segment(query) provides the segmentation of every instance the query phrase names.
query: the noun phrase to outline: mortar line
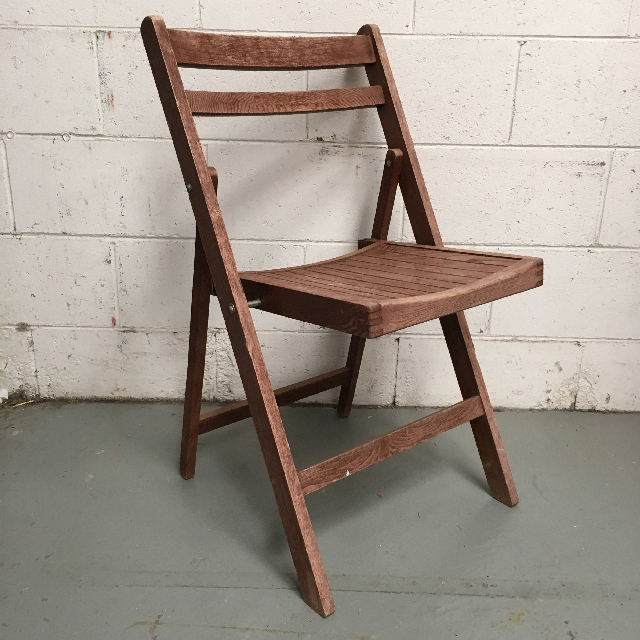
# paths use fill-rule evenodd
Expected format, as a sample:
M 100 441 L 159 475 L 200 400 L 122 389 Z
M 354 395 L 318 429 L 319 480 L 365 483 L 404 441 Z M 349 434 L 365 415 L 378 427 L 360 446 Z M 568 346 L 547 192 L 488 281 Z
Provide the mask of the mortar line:
M 573 149 L 596 150 L 611 150 L 613 145 L 597 144 L 530 144 L 526 143 L 518 144 L 496 143 L 449 143 L 427 142 L 414 142 L 415 148 L 474 149 L 507 149 L 511 150 L 526 149 L 553 149 L 568 150 Z M 379 149 L 386 149 L 386 144 L 383 140 L 377 141 L 364 141 L 360 142 L 324 140 L 319 141 L 315 139 L 305 140 L 270 140 L 266 139 L 202 138 L 202 144 L 212 144 L 216 145 L 233 143 L 240 145 L 316 145 L 320 144 L 337 148 L 356 149 L 368 148 Z M 172 143 L 171 138 L 158 136 L 134 136 L 72 132 L 71 138 L 94 141 L 105 141 L 141 143 L 150 141 Z M 12 131 L 16 137 L 48 139 L 60 137 L 61 132 L 18 132 Z M 615 149 L 634 150 L 640 150 L 640 145 L 630 145 L 616 144 Z M 0 130 L 0 135 L 5 135 L 9 130 Z
M 472 332 L 473 340 L 483 340 L 493 342 L 536 343 L 558 343 L 575 344 L 579 346 L 588 343 L 622 343 L 620 344 L 635 343 L 640 344 L 640 338 L 626 338 L 604 337 L 595 338 L 587 337 L 561 336 L 527 336 L 508 334 L 489 335 Z M 411 332 L 404 329 L 402 335 L 405 337 L 428 339 L 443 339 L 442 333 L 425 333 Z
M 474 243 L 464 242 L 449 242 L 445 243 L 447 248 L 464 248 L 474 247 L 470 250 L 486 251 L 497 253 L 496 248 L 517 252 L 525 249 L 563 251 L 569 252 L 578 250 L 596 252 L 640 252 L 640 246 L 628 245 L 600 245 L 595 248 L 592 244 L 580 245 L 505 244 L 498 242 L 491 243 L 481 242 Z M 77 234 L 57 232 L 48 233 L 44 232 L 5 232 L 0 234 L 0 238 L 14 238 L 18 237 L 67 239 L 74 241 L 79 241 L 85 239 L 94 239 L 111 242 L 136 242 L 142 241 L 159 242 L 173 241 L 177 242 L 193 241 L 194 235 L 185 236 L 119 235 L 97 234 Z M 256 238 L 232 238 L 231 242 L 250 244 L 307 245 L 343 245 L 347 251 L 354 251 L 357 244 L 357 240 L 349 241 L 332 239 L 322 240 L 316 240 L 305 238 L 298 239 Z
M 197 16 L 196 21 L 197 27 L 198 29 L 202 29 L 202 4 L 200 0 L 195 0 L 197 5 Z
M 603 189 L 599 214 L 596 224 L 595 232 L 594 245 L 600 246 L 599 244 L 605 209 L 608 190 L 611 173 L 616 151 L 614 148 L 610 155 L 609 164 L 606 174 Z
M 515 40 L 522 39 L 553 40 L 630 41 L 638 40 L 636 36 L 620 35 L 598 35 L 517 33 L 513 34 L 487 33 L 467 33 L 451 32 L 435 33 L 429 32 L 407 33 L 403 31 L 384 31 L 383 37 L 415 37 L 427 39 L 494 39 Z M 140 26 L 120 26 L 114 27 L 110 25 L 77 25 L 27 24 L 23 25 L 9 24 L 0 24 L 0 29 L 21 31 L 28 30 L 72 30 L 81 31 L 106 30 L 139 33 Z M 268 37 L 287 36 L 332 36 L 353 35 L 352 31 L 310 31 L 293 30 L 291 31 L 263 31 L 262 34 Z M 215 34 L 256 35 L 256 31 L 225 28 L 219 29 L 196 28 L 185 26 L 167 25 L 173 28 Z
M 9 209 L 9 219 L 12 230 L 12 233 L 16 233 L 17 231 L 14 207 L 12 191 L 10 179 L 8 156 L 6 141 L 2 139 L 3 150 L 4 154 L 4 160 L 2 170 L 6 185 L 5 192 Z
M 630 3 L 627 18 L 626 32 L 627 36 L 630 36 L 630 27 L 633 11 L 635 0 L 630 0 Z
M 115 320 L 116 322 L 114 326 L 119 327 L 121 323 L 120 310 L 119 288 L 118 267 L 117 260 L 118 262 L 117 244 L 114 240 L 111 244 L 112 266 L 112 272 L 114 279 L 114 290 Z
M 508 144 L 511 140 L 516 110 L 516 105 L 517 93 L 519 74 L 519 69 L 520 65 L 522 49 L 527 40 L 518 41 L 519 46 L 518 51 L 515 68 L 514 84 L 511 115 L 508 135 L 507 140 Z
M 405 204 L 403 199 L 400 213 L 401 217 L 400 232 L 400 241 L 402 241 L 405 237 L 405 228 L 406 220 L 408 220 L 408 216 L 409 215 L 405 216 L 406 210 Z
M 400 341 L 402 336 L 395 337 L 396 347 L 396 362 L 394 380 L 394 386 L 392 404 L 393 407 L 397 406 L 397 401 L 398 379 L 399 361 Z
M 526 336 L 502 335 L 489 336 L 472 332 L 473 340 L 492 342 L 523 343 L 556 344 L 574 344 L 581 347 L 587 344 L 604 344 L 608 343 L 631 344 L 640 344 L 640 338 L 614 338 L 610 337 L 600 338 L 537 336 Z M 125 333 L 156 333 L 189 334 L 189 327 L 181 328 L 126 326 L 122 325 L 115 330 Z M 112 332 L 114 327 L 93 325 L 67 325 L 29 324 L 30 329 L 64 330 L 106 331 Z M 257 329 L 257 334 L 280 334 L 286 336 L 311 336 L 316 335 L 329 336 L 335 333 L 318 328 L 306 330 L 298 329 L 288 331 L 280 329 Z M 401 338 L 415 338 L 431 340 L 443 340 L 443 335 L 439 333 L 428 334 L 405 332 L 395 335 L 389 334 L 383 337 L 395 341 Z M 208 331 L 217 335 L 226 334 L 226 329 L 222 327 L 210 327 Z M 17 325 L 13 324 L 0 325 L 0 329 L 15 329 Z
M 92 35 L 92 46 L 94 49 L 94 59 L 96 76 L 97 86 L 97 90 L 98 112 L 100 130 L 103 134 L 105 129 L 104 122 L 104 114 L 102 100 L 102 91 L 100 67 L 98 43 L 98 32 L 94 31 Z
M 573 401 L 570 407 L 570 410 L 575 411 L 576 409 L 577 401 L 580 390 L 580 384 L 582 376 L 582 368 L 585 349 L 583 345 L 579 343 L 580 352 L 580 356 L 577 369 L 576 378 L 576 386 Z
M 35 343 L 33 335 L 33 330 L 30 326 L 29 333 L 30 337 L 29 348 L 31 355 L 32 362 L 34 370 L 34 374 L 36 390 L 36 398 L 40 398 L 41 394 L 40 393 L 39 377 L 38 373 L 37 360 L 35 350 Z
M 413 0 L 412 7 L 411 31 L 411 34 L 415 34 L 415 24 L 416 8 L 417 0 Z
M 493 301 L 492 301 L 489 306 L 489 312 L 487 320 L 487 324 L 485 329 L 486 333 L 483 335 L 491 335 L 492 318 L 493 312 Z
M 309 113 L 306 113 L 304 117 L 305 117 L 305 140 L 308 141 L 309 139 Z M 305 88 L 308 92 L 309 88 L 309 70 L 305 70 Z

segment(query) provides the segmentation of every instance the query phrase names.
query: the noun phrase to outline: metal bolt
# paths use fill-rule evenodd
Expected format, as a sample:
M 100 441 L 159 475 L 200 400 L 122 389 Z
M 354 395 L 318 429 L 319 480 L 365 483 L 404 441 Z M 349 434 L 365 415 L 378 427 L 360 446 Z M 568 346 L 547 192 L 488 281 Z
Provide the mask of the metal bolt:
M 231 303 L 228 308 L 229 309 L 229 313 L 232 315 L 236 313 L 236 308 L 235 304 Z
M 187 191 L 190 192 L 192 191 L 192 185 L 189 183 L 187 183 L 186 186 Z
M 386 160 L 385 164 L 386 166 L 387 167 L 391 167 L 392 163 L 391 160 Z

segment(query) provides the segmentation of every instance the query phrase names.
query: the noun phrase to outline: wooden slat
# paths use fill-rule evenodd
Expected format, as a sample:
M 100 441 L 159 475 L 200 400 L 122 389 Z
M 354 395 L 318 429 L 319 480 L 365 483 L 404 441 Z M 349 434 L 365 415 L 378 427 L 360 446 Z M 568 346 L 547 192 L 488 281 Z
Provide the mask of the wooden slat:
M 304 113 L 365 108 L 384 104 L 384 96 L 380 86 L 368 86 L 354 88 L 307 91 L 277 92 L 224 92 L 186 91 L 188 101 L 194 115 L 232 115 Z
M 267 273 L 242 274 L 242 278 L 270 285 L 302 291 L 346 301 L 350 301 L 356 304 L 371 304 L 383 299 L 390 299 L 398 297 L 398 292 L 394 290 L 388 291 L 369 284 L 365 282 L 354 282 L 352 278 L 343 278 L 339 276 L 328 278 L 312 271 L 299 270 L 286 273 L 271 274 Z
M 424 274 L 428 275 L 437 274 L 459 275 L 467 278 L 476 279 L 489 275 L 499 270 L 504 267 L 487 269 L 483 268 L 477 269 L 470 265 L 461 265 L 461 263 L 451 263 L 444 261 L 439 263 L 434 261 L 425 261 L 425 263 L 414 263 L 406 261 L 396 260 L 386 261 L 383 259 L 370 259 L 364 258 L 355 260 L 354 263 L 362 266 L 366 265 L 378 270 L 417 276 Z
M 427 256 L 421 261 L 405 259 L 400 256 L 396 258 L 376 255 L 372 257 L 365 256 L 353 258 L 353 262 L 357 264 L 367 264 L 373 266 L 377 265 L 381 270 L 393 270 L 399 273 L 405 270 L 410 273 L 448 273 L 452 275 L 464 275 L 474 277 L 481 277 L 495 272 L 506 266 L 488 265 L 472 263 Z
M 381 245 L 380 250 L 381 255 L 398 259 L 398 255 L 404 258 L 419 260 L 426 257 L 463 262 L 469 262 L 473 264 L 482 264 L 493 266 L 509 265 L 515 260 L 519 260 L 522 256 L 507 254 L 502 254 L 498 255 L 490 253 L 478 252 L 441 247 L 417 245 L 402 245 L 391 242 L 388 242 Z
M 454 256 L 458 259 L 471 260 L 469 261 L 477 260 L 483 263 L 490 264 L 500 264 L 509 263 L 514 260 L 518 260 L 525 256 L 510 254 L 501 254 L 493 252 L 480 252 L 472 250 L 463 249 L 440 246 L 435 246 L 421 245 L 413 243 L 402 243 L 389 241 L 378 245 L 382 248 L 382 251 L 394 253 L 414 253 L 418 255 L 422 253 L 447 255 L 448 256 Z
M 479 397 L 475 396 L 425 417 L 312 466 L 298 472 L 303 493 L 306 495 L 336 481 L 409 448 L 432 437 L 471 420 L 483 414 L 483 407 Z
M 365 299 L 374 302 L 390 299 L 403 298 L 415 295 L 422 295 L 430 291 L 423 288 L 417 289 L 410 286 L 401 286 L 394 284 L 386 284 L 366 276 L 360 279 L 349 273 L 341 274 L 338 270 L 328 274 L 308 271 L 303 273 L 292 272 L 292 273 L 279 275 L 272 278 L 264 278 L 265 283 L 287 287 L 289 283 L 297 285 L 297 288 L 314 294 L 325 295 L 329 292 L 333 297 L 346 300 Z M 447 287 L 441 287 L 441 291 Z
M 349 263 L 342 266 L 336 265 L 328 267 L 319 267 L 318 272 L 327 274 L 338 273 L 350 274 L 355 282 L 364 280 L 378 284 L 384 284 L 392 287 L 396 290 L 403 289 L 419 293 L 430 287 L 452 288 L 458 285 L 476 281 L 483 276 L 473 276 L 462 274 L 451 274 L 431 272 L 427 269 L 410 274 L 404 274 L 396 272 L 395 268 L 384 269 L 384 264 L 376 268 L 366 264 Z
M 372 63 L 376 60 L 370 36 L 366 35 L 329 37 L 268 37 L 202 33 L 169 29 L 168 34 L 179 66 L 248 69 L 302 69 L 356 66 Z
M 350 370 L 347 366 L 274 390 L 274 392 L 278 406 L 287 405 L 302 399 L 341 385 L 348 381 L 350 374 Z M 225 406 L 219 409 L 200 415 L 199 430 L 200 435 L 244 419 L 251 416 L 247 400 Z

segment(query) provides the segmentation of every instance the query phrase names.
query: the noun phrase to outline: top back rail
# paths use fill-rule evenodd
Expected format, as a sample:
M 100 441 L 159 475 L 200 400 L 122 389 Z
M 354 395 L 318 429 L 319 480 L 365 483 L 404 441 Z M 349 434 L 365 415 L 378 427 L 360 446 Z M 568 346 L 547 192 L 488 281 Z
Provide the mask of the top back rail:
M 367 35 L 319 37 L 271 37 L 216 34 L 167 29 L 177 64 L 182 67 L 213 68 L 255 70 L 288 70 L 317 69 L 358 66 L 375 62 L 376 58 L 371 39 Z

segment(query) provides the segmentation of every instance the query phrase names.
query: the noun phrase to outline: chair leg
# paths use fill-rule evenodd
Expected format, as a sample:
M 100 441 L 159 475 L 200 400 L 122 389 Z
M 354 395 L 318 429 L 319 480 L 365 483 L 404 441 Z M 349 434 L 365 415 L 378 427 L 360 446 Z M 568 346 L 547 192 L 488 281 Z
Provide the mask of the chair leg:
M 508 506 L 515 506 L 519 500 L 500 434 L 482 375 L 464 313 L 460 312 L 456 314 L 443 317 L 440 320 L 461 392 L 464 399 L 477 395 L 480 397 L 485 414 L 471 421 L 471 426 L 489 487 L 491 495 Z
M 187 378 L 184 407 L 180 462 L 180 472 L 183 478 L 190 479 L 195 475 L 196 456 L 206 351 L 208 321 L 211 290 L 211 276 L 199 234 L 196 233 L 190 328 Z
M 347 358 L 346 366 L 350 371 L 350 375 L 349 380 L 342 385 L 339 398 L 337 412 L 339 417 L 344 418 L 348 417 L 350 413 L 354 396 L 362 358 L 366 340 L 365 338 L 353 335 L 351 340 Z
M 226 322 L 234 353 L 261 448 L 300 585 L 304 601 L 323 618 L 335 612 L 335 607 L 300 483 L 264 360 L 254 327 L 239 319 L 244 325 L 239 332 L 232 323 Z
M 294 464 L 274 396 L 269 402 L 275 410 L 275 414 L 265 407 L 265 413 L 271 414 L 263 421 L 254 417 L 254 421 L 290 550 L 304 601 L 322 617 L 326 617 L 335 611 L 335 607 L 300 483 L 297 471 Z

